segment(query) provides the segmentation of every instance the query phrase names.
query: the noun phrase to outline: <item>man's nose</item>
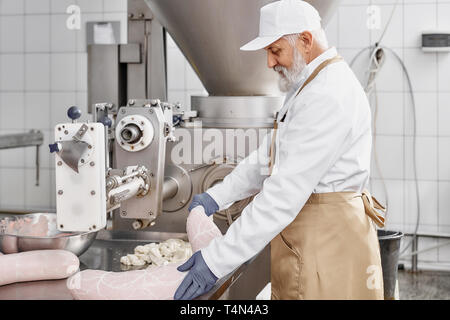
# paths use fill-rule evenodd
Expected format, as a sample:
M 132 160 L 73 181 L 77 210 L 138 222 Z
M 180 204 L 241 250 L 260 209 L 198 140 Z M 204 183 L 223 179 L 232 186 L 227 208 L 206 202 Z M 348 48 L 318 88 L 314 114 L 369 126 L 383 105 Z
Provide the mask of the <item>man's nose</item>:
M 268 68 L 272 69 L 273 68 L 277 65 L 277 62 L 275 58 L 269 53 L 267 55 L 267 64 Z

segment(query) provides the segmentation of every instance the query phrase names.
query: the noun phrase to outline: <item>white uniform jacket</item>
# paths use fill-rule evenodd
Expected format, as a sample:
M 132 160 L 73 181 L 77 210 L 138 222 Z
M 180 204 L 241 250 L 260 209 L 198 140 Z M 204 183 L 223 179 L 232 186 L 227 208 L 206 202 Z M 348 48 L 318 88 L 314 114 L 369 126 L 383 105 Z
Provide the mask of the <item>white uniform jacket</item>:
M 365 93 L 356 77 L 346 62 L 342 61 L 328 65 L 296 96 L 298 90 L 317 67 L 326 60 L 334 57 L 338 54 L 335 48 L 330 48 L 310 63 L 302 72 L 302 79 L 295 89 L 288 93 L 285 102 L 278 115 L 279 124 L 277 138 L 275 163 L 272 175 L 268 177 L 269 134 L 259 147 L 244 160 L 221 183 L 206 190 L 222 209 L 234 202 L 252 195 L 257 194 L 253 200 L 243 211 L 241 215 L 230 227 L 224 237 L 212 241 L 202 252 L 205 261 L 215 275 L 220 278 L 226 275 L 261 251 L 270 241 L 294 220 L 312 193 L 320 193 L 349 191 L 360 192 L 367 187 L 370 171 L 371 145 L 371 116 L 370 107 Z M 279 122 L 285 116 L 284 122 Z

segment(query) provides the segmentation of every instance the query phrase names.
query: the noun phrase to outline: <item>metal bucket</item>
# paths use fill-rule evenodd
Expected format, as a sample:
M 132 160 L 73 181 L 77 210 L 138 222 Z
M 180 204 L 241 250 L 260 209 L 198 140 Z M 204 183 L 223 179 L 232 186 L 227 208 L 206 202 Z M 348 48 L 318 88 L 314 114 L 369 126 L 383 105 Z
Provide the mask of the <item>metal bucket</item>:
M 386 300 L 394 300 L 396 296 L 397 273 L 401 239 L 403 237 L 403 233 L 398 231 L 394 231 L 378 230 L 378 236 L 380 247 L 382 267 L 384 288 L 384 296 Z

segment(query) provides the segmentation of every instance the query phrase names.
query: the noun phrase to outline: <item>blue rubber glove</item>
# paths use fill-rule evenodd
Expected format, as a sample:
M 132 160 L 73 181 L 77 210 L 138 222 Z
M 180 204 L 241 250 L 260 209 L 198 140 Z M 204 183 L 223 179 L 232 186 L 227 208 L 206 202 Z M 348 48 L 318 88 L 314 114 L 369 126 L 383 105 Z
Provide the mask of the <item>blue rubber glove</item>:
M 193 254 L 189 260 L 182 265 L 177 268 L 178 271 L 182 272 L 190 270 L 188 274 L 187 274 L 175 293 L 174 298 L 176 300 L 190 300 L 195 298 L 211 290 L 216 282 L 218 278 L 213 274 L 207 265 L 202 256 L 201 251 L 198 251 Z
M 198 194 L 194 195 L 193 199 L 188 209 L 190 213 L 190 211 L 197 206 L 202 206 L 204 209 L 207 216 L 209 216 L 213 214 L 219 210 L 219 207 L 215 200 L 207 193 L 205 192 L 206 193 Z

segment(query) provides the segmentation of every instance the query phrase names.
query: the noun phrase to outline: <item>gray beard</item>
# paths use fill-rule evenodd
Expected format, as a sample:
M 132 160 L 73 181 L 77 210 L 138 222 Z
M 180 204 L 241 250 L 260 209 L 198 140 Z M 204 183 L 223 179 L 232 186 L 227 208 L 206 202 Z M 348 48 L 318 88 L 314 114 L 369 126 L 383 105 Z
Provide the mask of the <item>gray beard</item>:
M 285 92 L 289 92 L 300 80 L 300 76 L 307 64 L 303 57 L 297 48 L 294 47 L 294 60 L 293 64 L 289 70 L 285 67 L 279 66 L 274 67 L 274 70 L 279 73 L 280 78 L 278 83 L 280 91 Z

